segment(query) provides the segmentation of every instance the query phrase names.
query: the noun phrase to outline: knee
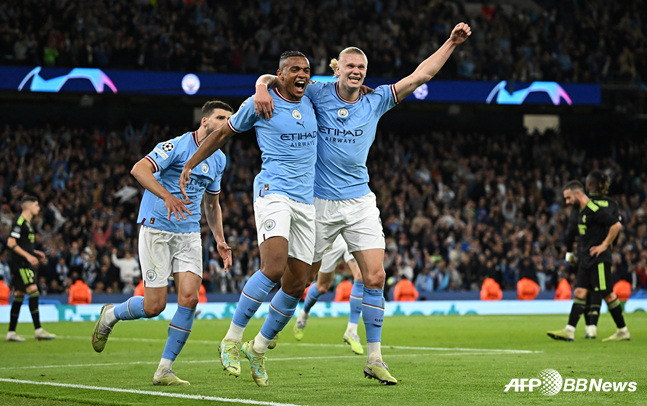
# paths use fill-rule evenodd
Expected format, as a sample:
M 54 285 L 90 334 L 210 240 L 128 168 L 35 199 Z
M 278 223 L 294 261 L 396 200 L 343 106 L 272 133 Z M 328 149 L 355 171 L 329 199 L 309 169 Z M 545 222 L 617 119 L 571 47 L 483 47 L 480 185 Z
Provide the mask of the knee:
M 369 272 L 368 275 L 364 275 L 363 282 L 365 287 L 369 289 L 383 289 L 385 281 L 385 273 L 384 269 L 380 269 L 373 272 Z
M 329 283 L 324 283 L 320 285 L 318 284 L 317 283 L 316 287 L 320 294 L 325 294 L 330 288 L 331 284 Z
M 261 268 L 261 272 L 269 279 L 274 283 L 278 283 L 281 279 L 285 271 L 285 266 L 281 267 L 277 267 L 265 266 Z
M 574 291 L 574 297 L 580 299 L 585 300 L 587 295 L 587 291 L 584 289 L 580 288 L 576 288 Z
M 144 311 L 147 317 L 155 317 L 162 313 L 165 309 L 166 303 L 148 303 L 148 305 L 145 301 L 144 306 Z
M 190 294 L 191 295 L 182 295 L 178 296 L 178 305 L 182 306 L 187 308 L 194 309 L 196 308 L 199 301 L 198 295 L 194 295 Z
M 292 283 L 282 284 L 281 289 L 288 295 L 297 298 L 301 298 L 305 289 L 305 281 L 293 281 Z M 316 286 L 311 287 L 316 289 Z

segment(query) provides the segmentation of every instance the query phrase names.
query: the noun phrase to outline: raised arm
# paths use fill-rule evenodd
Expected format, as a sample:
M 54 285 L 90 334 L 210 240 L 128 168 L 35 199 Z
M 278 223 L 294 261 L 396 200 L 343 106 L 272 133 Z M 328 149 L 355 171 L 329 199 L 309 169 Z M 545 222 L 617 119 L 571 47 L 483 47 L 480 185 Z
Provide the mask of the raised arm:
M 219 194 L 215 195 L 206 193 L 203 202 L 205 215 L 209 226 L 217 244 L 217 249 L 222 259 L 225 270 L 229 269 L 232 263 L 231 253 L 231 249 L 227 244 L 224 235 L 222 220 L 222 211 L 219 202 Z
M 234 132 L 227 123 L 220 127 L 207 136 L 202 142 L 198 149 L 185 164 L 182 173 L 181 173 L 179 182 L 182 195 L 188 200 L 188 197 L 185 190 L 185 186 L 189 181 L 192 169 L 223 146 L 224 144 L 234 133 Z
M 143 187 L 158 197 L 163 200 L 168 212 L 167 220 L 170 220 L 172 214 L 174 214 L 178 222 L 180 215 L 184 221 L 186 219 L 185 212 L 191 215 L 191 211 L 185 205 L 192 203 L 188 199 L 182 200 L 174 196 L 158 182 L 154 175 L 155 169 L 152 163 L 145 156 L 132 167 L 131 173 Z
M 456 46 L 464 42 L 471 34 L 471 30 L 468 24 L 461 22 L 455 26 L 448 40 L 433 54 L 420 64 L 412 74 L 402 79 L 395 84 L 395 89 L 399 99 L 402 100 L 411 94 L 416 88 L 432 79 L 442 67 L 452 53 Z
M 278 84 L 278 79 L 276 75 L 266 74 L 258 78 L 255 85 L 256 91 L 254 97 L 254 105 L 256 114 L 263 117 L 268 120 L 272 117 L 272 113 L 274 108 L 273 99 L 269 93 L 269 89 L 275 88 Z

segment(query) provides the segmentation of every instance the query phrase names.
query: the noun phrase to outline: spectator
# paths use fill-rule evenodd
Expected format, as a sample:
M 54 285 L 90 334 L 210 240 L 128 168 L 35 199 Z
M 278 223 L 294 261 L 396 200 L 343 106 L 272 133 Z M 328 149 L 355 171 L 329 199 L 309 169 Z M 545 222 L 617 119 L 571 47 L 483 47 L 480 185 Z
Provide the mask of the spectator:
M 614 284 L 613 290 L 616 295 L 622 304 L 628 301 L 631 295 L 631 285 L 627 280 L 621 279 Z
M 432 299 L 432 294 L 434 286 L 434 282 L 433 278 L 430 274 L 430 264 L 425 266 L 422 270 L 416 277 L 414 285 L 416 289 L 419 293 L 421 299 L 428 300 Z
M 571 300 L 572 296 L 572 289 L 570 284 L 567 278 L 562 278 L 557 287 L 555 295 L 555 300 Z
M 137 284 L 133 293 L 133 296 L 144 296 L 144 284 L 143 280 L 140 280 L 138 284 Z
M 82 279 L 76 272 L 72 275 L 73 283 L 69 289 L 68 304 L 73 305 L 90 304 L 92 301 L 92 293 L 90 288 Z
M 346 275 L 343 278 L 342 282 L 337 285 L 335 289 L 335 293 L 334 302 L 349 302 L 353 285 L 353 283 L 349 281 L 350 277 Z
M 489 277 L 484 280 L 481 289 L 480 298 L 484 301 L 497 301 L 502 299 L 503 294 L 500 286 L 493 278 Z
M 517 300 L 534 300 L 540 292 L 540 287 L 536 282 L 531 279 L 524 277 L 518 281 L 517 286 Z
M 129 248 L 124 250 L 124 258 L 118 258 L 117 255 L 118 249 L 113 248 L 111 259 L 112 263 L 119 269 L 119 279 L 123 287 L 129 286 L 133 288 L 128 292 L 131 293 L 134 291 L 134 287 L 133 283 L 135 278 L 140 277 L 141 273 L 138 261 L 134 256 L 132 252 Z
M 403 275 L 398 283 L 396 283 L 393 293 L 393 299 L 396 301 L 414 301 L 418 299 L 419 294 L 414 285 L 407 277 Z
M 9 305 L 9 300 L 11 292 L 11 289 L 5 284 L 4 280 L 4 276 L 0 275 L 0 305 Z

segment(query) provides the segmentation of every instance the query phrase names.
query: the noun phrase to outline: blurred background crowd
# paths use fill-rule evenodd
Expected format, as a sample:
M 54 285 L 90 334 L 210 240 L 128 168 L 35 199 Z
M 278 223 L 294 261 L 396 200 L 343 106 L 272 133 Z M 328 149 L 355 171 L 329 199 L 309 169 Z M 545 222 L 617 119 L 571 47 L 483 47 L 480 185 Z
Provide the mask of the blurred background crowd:
M 566 136 L 548 132 L 543 135 L 425 131 L 404 136 L 392 131 L 379 131 L 368 161 L 372 190 L 376 193 L 387 240 L 385 267 L 390 288 L 404 276 L 430 297 L 437 290 L 479 290 L 484 277 L 493 277 L 505 289 L 515 289 L 517 280 L 525 276 L 538 282 L 542 289 L 554 289 L 560 279 L 570 274 L 564 259 L 564 239 L 569 210 L 562 202 L 561 187 L 572 178 L 582 179 L 591 169 L 603 169 L 612 179 L 611 193 L 620 203 L 624 227 L 613 251 L 616 276 L 630 281 L 635 288 L 647 288 L 647 164 L 643 158 L 647 140 L 630 136 L 609 138 L 599 146 L 606 154 L 587 150 L 593 136 Z M 95 293 L 131 293 L 141 278 L 137 256 L 138 227 L 135 220 L 143 190 L 129 173 L 131 166 L 152 149 L 157 142 L 179 136 L 183 130 L 149 123 L 137 128 L 131 125 L 115 130 L 62 127 L 3 127 L 0 137 L 0 239 L 5 243 L 12 221 L 20 214 L 19 200 L 27 190 L 39 197 L 43 210 L 36 224 L 38 245 L 47 254 L 48 262 L 41 270 L 39 284 L 44 293 L 65 293 L 75 273 L 83 277 Z M 203 228 L 205 286 L 208 292 L 239 292 L 249 276 L 260 267 L 251 196 L 252 182 L 261 162 L 254 137 L 241 134 L 225 147 L 228 163 L 223 179 L 221 197 L 226 238 L 233 251 L 234 268 L 225 273 L 206 223 Z M 4 274 L 8 275 L 6 250 L 0 258 Z
M 109 0 L 65 1 L 20 0 L 0 3 L 0 64 L 9 64 L 69 67 L 78 66 L 106 68 L 231 73 L 273 72 L 280 53 L 287 49 L 303 50 L 309 57 L 315 75 L 328 74 L 328 61 L 349 45 L 361 47 L 370 59 L 370 75 L 398 78 L 409 73 L 444 42 L 457 22 L 464 20 L 472 27 L 473 34 L 438 75 L 444 79 L 586 82 L 644 82 L 647 69 L 647 0 L 607 1 L 567 1 L 551 0 L 486 2 L 389 0 L 329 0 L 312 2 L 256 0 L 222 1 L 195 0 Z
M 324 0 L 315 2 L 255 0 L 225 2 L 206 0 L 25 0 L 0 2 L 0 65 L 6 65 L 260 74 L 274 71 L 280 52 L 293 48 L 308 54 L 314 74 L 329 74 L 328 61 L 347 45 L 362 47 L 370 60 L 368 76 L 404 77 L 445 41 L 458 21 L 469 22 L 474 35 L 456 51 L 434 80 L 490 80 L 579 82 L 644 87 L 647 71 L 647 0 L 607 1 L 565 1 L 551 0 L 486 2 L 389 0 Z M 647 288 L 647 139 L 624 129 L 601 128 L 595 133 L 549 132 L 542 135 L 513 131 L 469 130 L 465 125 L 446 125 L 434 130 L 423 124 L 405 131 L 386 125 L 388 114 L 382 121 L 368 161 L 372 190 L 376 193 L 387 240 L 385 263 L 388 289 L 405 276 L 428 298 L 438 291 L 475 291 L 486 277 L 492 277 L 505 289 L 513 289 L 522 276 L 535 280 L 542 289 L 551 289 L 571 271 L 563 259 L 565 230 L 570 209 L 563 205 L 561 187 L 570 179 L 582 179 L 593 169 L 603 170 L 611 178 L 611 194 L 621 205 L 624 227 L 613 250 L 615 277 L 628 280 L 635 289 Z M 145 117 L 123 124 L 109 117 L 96 125 L 60 119 L 23 124 L 0 124 L 0 243 L 3 248 L 12 222 L 19 214 L 19 201 L 25 193 L 38 195 L 43 210 L 37 222 L 37 245 L 47 254 L 48 263 L 41 268 L 39 283 L 42 293 L 65 293 L 75 275 L 82 277 L 95 293 L 132 293 L 141 276 L 137 259 L 137 214 L 143 190 L 128 172 L 156 143 L 192 130 Z M 249 276 L 260 267 L 251 196 L 252 181 L 261 164 L 254 136 L 241 135 L 224 147 L 229 163 L 223 178 L 221 200 L 227 240 L 233 251 L 234 268 L 225 273 L 207 226 L 203 227 L 205 286 L 208 292 L 239 292 Z M 8 277 L 8 251 L 0 253 L 0 273 Z M 109 99 L 107 109 L 123 109 L 123 99 Z M 51 106 L 59 99 L 40 101 Z

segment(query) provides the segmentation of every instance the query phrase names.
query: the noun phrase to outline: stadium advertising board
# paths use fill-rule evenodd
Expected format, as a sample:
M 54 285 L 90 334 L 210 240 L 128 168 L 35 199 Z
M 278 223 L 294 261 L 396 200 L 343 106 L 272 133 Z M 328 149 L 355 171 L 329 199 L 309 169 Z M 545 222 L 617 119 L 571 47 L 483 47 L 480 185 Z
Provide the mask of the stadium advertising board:
M 0 67 L 0 90 L 6 91 L 60 93 L 75 92 L 109 94 L 136 95 L 140 94 L 178 96 L 194 95 L 208 97 L 246 97 L 253 93 L 257 75 L 244 75 L 201 73 L 104 70 L 97 68 L 47 68 L 38 67 Z M 539 81 L 528 83 L 511 82 L 439 81 L 432 80 L 416 89 L 416 91 L 405 100 L 423 102 L 497 104 L 502 105 L 549 105 L 562 106 L 599 105 L 601 101 L 601 86 L 592 84 L 571 84 Z M 393 83 L 397 80 L 381 78 L 367 78 L 366 85 L 373 88 L 381 85 Z M 314 76 L 313 80 L 324 81 L 335 81 L 333 76 Z
M 572 305 L 571 301 L 540 300 L 528 301 L 502 301 L 488 302 L 475 300 L 455 301 L 446 301 L 386 302 L 385 316 L 402 316 L 423 315 L 427 316 L 454 315 L 525 315 L 548 314 L 569 314 Z M 41 304 L 40 309 L 41 322 L 76 321 L 90 321 L 97 320 L 101 310 L 102 304 L 96 304 L 75 306 L 69 305 Z M 232 319 L 237 303 L 214 303 L 199 304 L 198 308 L 201 312 L 198 319 Z M 348 317 L 348 302 L 317 302 L 311 310 L 311 317 Z M 626 313 L 647 311 L 647 299 L 632 299 L 627 302 L 625 306 Z M 156 319 L 171 320 L 178 305 L 169 303 L 166 308 Z M 0 311 L 0 323 L 8 323 L 10 306 L 1 306 Z M 254 316 L 256 318 L 265 318 L 269 310 L 269 303 L 264 302 Z M 29 323 L 31 319 L 29 313 L 23 311 L 19 318 L 19 322 Z

